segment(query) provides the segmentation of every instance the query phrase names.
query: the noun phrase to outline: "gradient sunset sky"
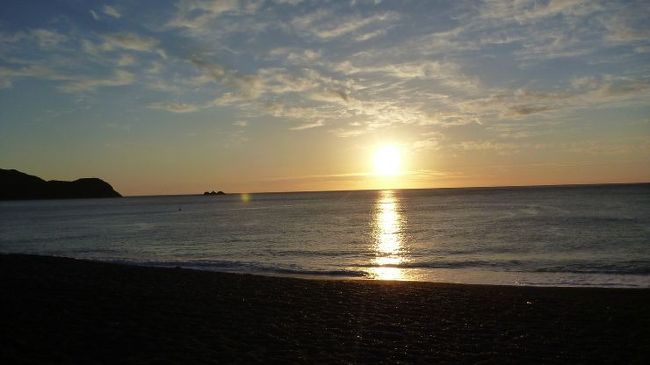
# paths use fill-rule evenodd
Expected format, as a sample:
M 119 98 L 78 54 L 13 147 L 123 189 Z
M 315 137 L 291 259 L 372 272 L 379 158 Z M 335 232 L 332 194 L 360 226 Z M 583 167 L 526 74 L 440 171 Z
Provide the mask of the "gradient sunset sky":
M 650 181 L 650 1 L 385 1 L 231 0 L 115 1 L 50 0 L 44 1 L 3 1 L 0 17 L 0 168 L 13 168 L 51 180 L 94 176 L 103 178 L 125 195 L 192 193 L 214 190 L 233 192 L 410 188 Z M 373 156 L 378 147 L 392 145 L 402 153 L 400 175 L 380 178 L 373 171 Z

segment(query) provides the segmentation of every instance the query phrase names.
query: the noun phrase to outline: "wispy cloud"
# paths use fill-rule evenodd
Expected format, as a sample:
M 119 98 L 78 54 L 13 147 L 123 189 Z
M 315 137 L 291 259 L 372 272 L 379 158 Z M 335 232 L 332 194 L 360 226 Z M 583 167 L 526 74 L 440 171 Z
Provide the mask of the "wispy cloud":
M 105 42 L 102 46 L 103 50 L 124 49 L 145 52 L 151 52 L 156 50 L 159 43 L 159 41 L 155 39 L 138 35 L 134 33 L 117 33 L 103 36 Z
M 15 67 L 17 68 L 0 67 L 0 88 L 4 89 L 12 87 L 14 79 L 27 78 L 35 78 L 58 81 L 66 81 L 71 79 L 71 78 L 48 67 L 39 65 L 29 65 L 31 66 Z
M 124 54 L 118 59 L 117 64 L 120 66 L 128 66 L 134 64 L 136 60 L 132 55 Z
M 123 86 L 131 84 L 136 80 L 133 74 L 129 72 L 121 70 L 116 70 L 111 77 L 105 78 L 96 78 L 84 77 L 71 81 L 65 83 L 60 89 L 66 92 L 82 92 L 96 90 L 94 89 L 105 87 L 110 87 Z
M 200 109 L 200 106 L 192 104 L 175 102 L 158 102 L 154 103 L 151 103 L 147 105 L 148 108 L 162 110 L 174 113 L 188 113 L 196 111 Z
M 248 122 L 244 120 L 241 120 L 233 122 L 233 125 L 239 127 L 244 128 L 248 126 Z
M 551 0 L 544 4 L 531 0 L 522 0 L 513 2 L 505 0 L 491 0 L 483 3 L 483 5 L 480 9 L 480 17 L 502 21 L 514 21 L 521 24 L 523 23 L 539 21 L 540 19 L 551 17 L 558 15 L 570 16 L 575 15 L 587 15 L 595 11 L 600 7 L 596 2 L 584 0 Z
M 324 126 L 326 124 L 321 120 L 316 120 L 318 121 L 303 124 L 289 128 L 290 130 L 297 131 L 315 128 Z
M 14 44 L 23 45 L 23 42 L 32 43 L 32 42 L 40 48 L 48 50 L 61 44 L 69 40 L 69 37 L 54 30 L 48 29 L 39 28 L 35 29 L 31 29 L 26 31 L 20 31 L 13 33 L 0 33 L 0 39 L 5 45 Z
M 311 13 L 294 18 L 290 24 L 293 30 L 299 34 L 307 34 L 323 40 L 329 40 L 337 38 L 363 30 L 367 31 L 355 38 L 359 41 L 366 40 L 380 35 L 386 29 L 379 29 L 369 30 L 368 28 L 374 26 L 380 26 L 385 27 L 386 25 L 399 20 L 399 14 L 392 12 L 387 12 L 366 16 L 353 15 L 344 17 L 333 16 L 328 10 L 320 9 Z
M 176 4 L 177 12 L 173 19 L 167 24 L 171 27 L 184 28 L 199 30 L 209 25 L 209 23 L 217 18 L 223 13 L 235 11 L 239 9 L 240 3 L 238 0 L 181 0 Z
M 121 14 L 115 7 L 107 5 L 106 5 L 102 8 L 102 12 L 107 15 L 114 18 L 121 18 L 122 15 Z

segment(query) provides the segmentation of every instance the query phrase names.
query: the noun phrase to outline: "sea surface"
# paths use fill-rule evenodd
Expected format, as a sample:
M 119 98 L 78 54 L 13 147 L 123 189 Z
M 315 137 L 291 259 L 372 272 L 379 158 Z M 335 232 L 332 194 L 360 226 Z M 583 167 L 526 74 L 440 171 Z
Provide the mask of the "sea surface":
M 0 201 L 0 252 L 51 255 L 154 266 L 179 267 L 217 271 L 307 277 L 372 279 L 520 285 L 561 286 L 650 287 L 650 184 L 585 186 L 364 191 L 334 192 L 235 194 L 223 196 L 166 196 L 105 199 L 16 201 Z

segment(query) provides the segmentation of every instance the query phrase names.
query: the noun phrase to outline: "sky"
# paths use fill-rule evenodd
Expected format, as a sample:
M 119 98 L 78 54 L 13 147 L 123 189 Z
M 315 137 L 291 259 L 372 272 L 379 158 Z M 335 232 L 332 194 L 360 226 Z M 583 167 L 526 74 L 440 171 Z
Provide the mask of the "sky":
M 48 179 L 66 180 L 94 176 L 106 180 L 124 195 L 184 194 L 215 190 L 240 192 L 327 190 L 633 182 L 650 182 L 650 3 L 646 1 L 540 0 L 480 1 L 152 0 L 147 1 L 5 0 L 0 15 L 0 168 L 13 168 Z M 376 150 L 388 148 L 399 152 L 399 171 L 386 177 L 377 174 Z

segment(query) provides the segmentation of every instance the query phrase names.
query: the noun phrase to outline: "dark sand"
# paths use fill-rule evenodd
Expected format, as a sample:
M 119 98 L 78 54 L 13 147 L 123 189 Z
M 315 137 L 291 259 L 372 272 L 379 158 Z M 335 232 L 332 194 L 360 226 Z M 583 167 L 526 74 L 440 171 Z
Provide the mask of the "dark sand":
M 0 363 L 63 363 L 258 362 L 282 361 L 294 363 L 526 363 L 650 363 L 650 290 L 546 288 L 436 284 L 432 283 L 308 280 L 115 265 L 58 258 L 17 255 L 0 255 L 1 292 Z

